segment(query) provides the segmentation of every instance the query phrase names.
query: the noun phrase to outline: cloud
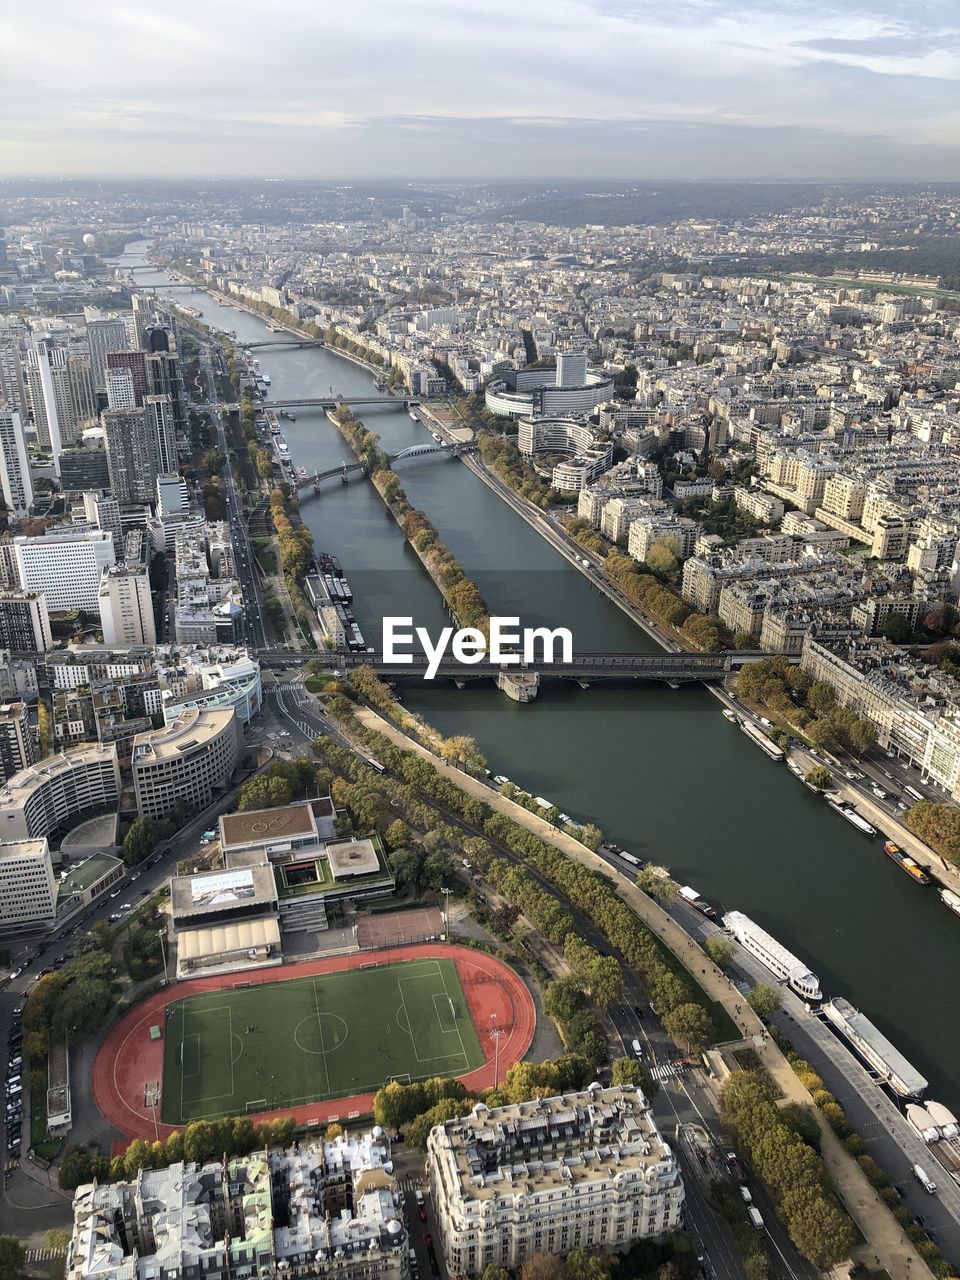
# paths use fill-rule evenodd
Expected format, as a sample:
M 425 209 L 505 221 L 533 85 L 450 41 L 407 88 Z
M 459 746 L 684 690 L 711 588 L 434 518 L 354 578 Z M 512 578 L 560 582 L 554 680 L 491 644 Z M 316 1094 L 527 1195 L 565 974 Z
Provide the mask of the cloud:
M 696 124 L 699 150 L 684 142 L 688 177 L 704 176 L 722 165 L 741 176 L 815 176 L 818 149 L 831 158 L 845 149 L 852 173 L 869 157 L 875 176 L 902 176 L 915 146 L 932 175 L 952 176 L 960 124 L 960 47 L 951 0 L 929 0 L 921 12 L 906 0 L 868 0 L 856 11 L 819 0 L 748 0 L 735 10 L 716 0 L 544 0 L 404 0 L 354 0 L 350 5 L 280 0 L 266 8 L 249 0 L 169 0 L 158 10 L 107 0 L 47 0 L 43 6 L 19 6 L 5 21 L 5 73 L 0 86 L 0 170 L 23 172 L 25 155 L 37 171 L 214 173 L 283 172 L 313 176 L 390 173 L 438 174 L 441 157 L 451 177 L 491 171 L 495 144 L 514 153 L 537 140 L 522 176 L 596 175 L 597 153 L 627 176 L 644 176 L 635 165 L 672 163 L 669 149 L 637 154 L 636 138 L 653 127 L 657 137 Z M 629 150 L 619 159 L 603 134 Z

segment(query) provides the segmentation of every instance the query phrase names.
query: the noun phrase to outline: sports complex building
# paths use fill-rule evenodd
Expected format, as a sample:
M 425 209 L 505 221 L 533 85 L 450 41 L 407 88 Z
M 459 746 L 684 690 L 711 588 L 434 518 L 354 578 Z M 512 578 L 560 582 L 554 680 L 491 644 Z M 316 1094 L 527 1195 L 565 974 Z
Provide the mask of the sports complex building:
M 223 971 L 280 964 L 283 956 L 282 934 L 326 932 L 331 905 L 390 896 L 396 884 L 377 834 L 357 840 L 337 837 L 336 812 L 329 796 L 265 809 L 222 815 L 218 821 L 223 870 L 173 878 L 171 889 L 173 927 L 177 953 L 177 974 L 183 977 L 206 971 Z

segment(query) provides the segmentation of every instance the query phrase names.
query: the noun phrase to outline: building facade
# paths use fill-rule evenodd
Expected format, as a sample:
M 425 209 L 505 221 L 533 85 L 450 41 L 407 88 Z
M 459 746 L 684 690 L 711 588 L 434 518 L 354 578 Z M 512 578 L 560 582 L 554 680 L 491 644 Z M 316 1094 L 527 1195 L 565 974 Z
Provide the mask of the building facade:
M 637 1240 L 663 1238 L 678 1227 L 685 1193 L 677 1160 L 658 1130 L 645 1095 L 633 1085 L 605 1089 L 596 1084 L 584 1092 L 490 1109 L 479 1102 L 468 1116 L 435 1127 L 429 1135 L 427 1163 L 437 1224 L 450 1277 L 476 1277 L 491 1265 L 513 1270 L 537 1253 L 564 1255 L 577 1248 L 607 1252 L 625 1252 Z
M 50 835 L 80 814 L 97 812 L 117 805 L 122 790 L 116 745 L 87 745 L 48 757 L 12 776 L 0 790 L 0 840 L 35 840 Z
M 131 764 L 138 814 L 158 819 L 163 818 L 182 805 L 192 810 L 202 808 L 227 787 L 239 760 L 242 746 L 242 732 L 234 708 L 194 708 L 183 711 L 176 719 L 161 729 L 139 734 L 134 738 Z
M 115 565 L 104 571 L 100 585 L 98 597 L 103 643 L 108 646 L 122 647 L 156 643 L 155 620 L 148 571 L 142 566 Z
M 96 613 L 99 603 L 99 588 L 103 570 L 116 563 L 112 536 L 109 532 L 85 530 L 77 532 L 60 530 L 41 536 L 19 536 L 13 539 L 21 586 L 26 592 L 43 592 L 49 610 L 71 610 L 82 608 Z
M 46 838 L 5 841 L 0 844 L 0 923 L 4 928 L 15 929 L 31 925 L 49 924 L 56 916 L 57 887 L 53 872 L 49 847 Z

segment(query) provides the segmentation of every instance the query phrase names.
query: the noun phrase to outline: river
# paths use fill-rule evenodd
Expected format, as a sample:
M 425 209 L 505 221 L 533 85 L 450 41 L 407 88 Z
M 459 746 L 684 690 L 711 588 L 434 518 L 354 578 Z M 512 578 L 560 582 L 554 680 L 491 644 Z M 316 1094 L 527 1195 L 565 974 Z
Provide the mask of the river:
M 918 888 L 883 855 L 881 845 L 858 834 L 722 717 L 718 702 L 700 687 L 673 691 L 655 686 L 581 688 L 545 683 L 535 704 L 519 707 L 486 683 L 470 688 L 403 686 L 403 701 L 445 732 L 474 735 L 493 768 L 583 820 L 591 820 L 634 853 L 666 864 L 681 883 L 691 883 L 715 903 L 745 911 L 812 965 L 827 995 L 845 995 L 867 1014 L 931 1081 L 929 1096 L 960 1108 L 960 1023 L 951 989 L 960 965 L 960 921 L 942 906 L 934 889 Z M 651 642 L 459 461 L 427 457 L 398 464 L 397 473 L 413 504 L 424 509 L 498 615 L 522 614 L 523 624 L 569 625 L 578 650 L 651 651 Z M 305 501 L 301 512 L 319 547 L 339 556 L 355 590 L 358 623 L 379 649 L 381 615 L 410 615 L 433 630 L 445 619 L 436 592 L 368 482 L 355 480 L 347 486 L 328 481 L 321 496 Z M 373 392 L 373 379 L 366 371 L 324 350 L 266 349 L 255 353 L 272 379 L 272 399 Z M 320 410 L 301 410 L 283 428 L 295 462 L 312 470 L 332 466 L 353 455 Z M 205 292 L 170 295 L 202 310 L 205 321 L 236 334 L 241 343 L 273 338 L 260 318 L 216 304 Z M 397 408 L 360 412 L 391 453 L 427 438 L 425 429 Z M 130 245 L 122 261 L 128 269 L 146 249 L 146 242 Z M 165 277 L 150 273 L 143 283 L 157 283 Z

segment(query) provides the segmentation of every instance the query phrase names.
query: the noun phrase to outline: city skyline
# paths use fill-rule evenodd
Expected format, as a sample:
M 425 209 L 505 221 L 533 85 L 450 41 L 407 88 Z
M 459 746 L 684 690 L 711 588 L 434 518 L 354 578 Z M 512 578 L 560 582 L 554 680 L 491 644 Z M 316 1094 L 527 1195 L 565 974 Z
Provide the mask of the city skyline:
M 715 0 L 685 0 L 668 11 L 640 0 L 535 0 L 520 12 L 502 1 L 454 10 L 426 0 L 398 9 L 376 0 L 335 11 L 284 0 L 268 16 L 248 3 L 168 6 L 163 13 L 116 7 L 102 0 L 75 9 L 55 0 L 39 11 L 21 10 L 7 22 L 8 71 L 0 98 L 8 125 L 0 145 L 0 173 L 208 176 L 531 178 L 603 177 L 898 180 L 950 179 L 960 173 L 960 45 L 956 18 L 944 0 L 916 11 L 899 0 L 874 0 L 855 14 L 826 3 L 743 6 L 735 17 Z

